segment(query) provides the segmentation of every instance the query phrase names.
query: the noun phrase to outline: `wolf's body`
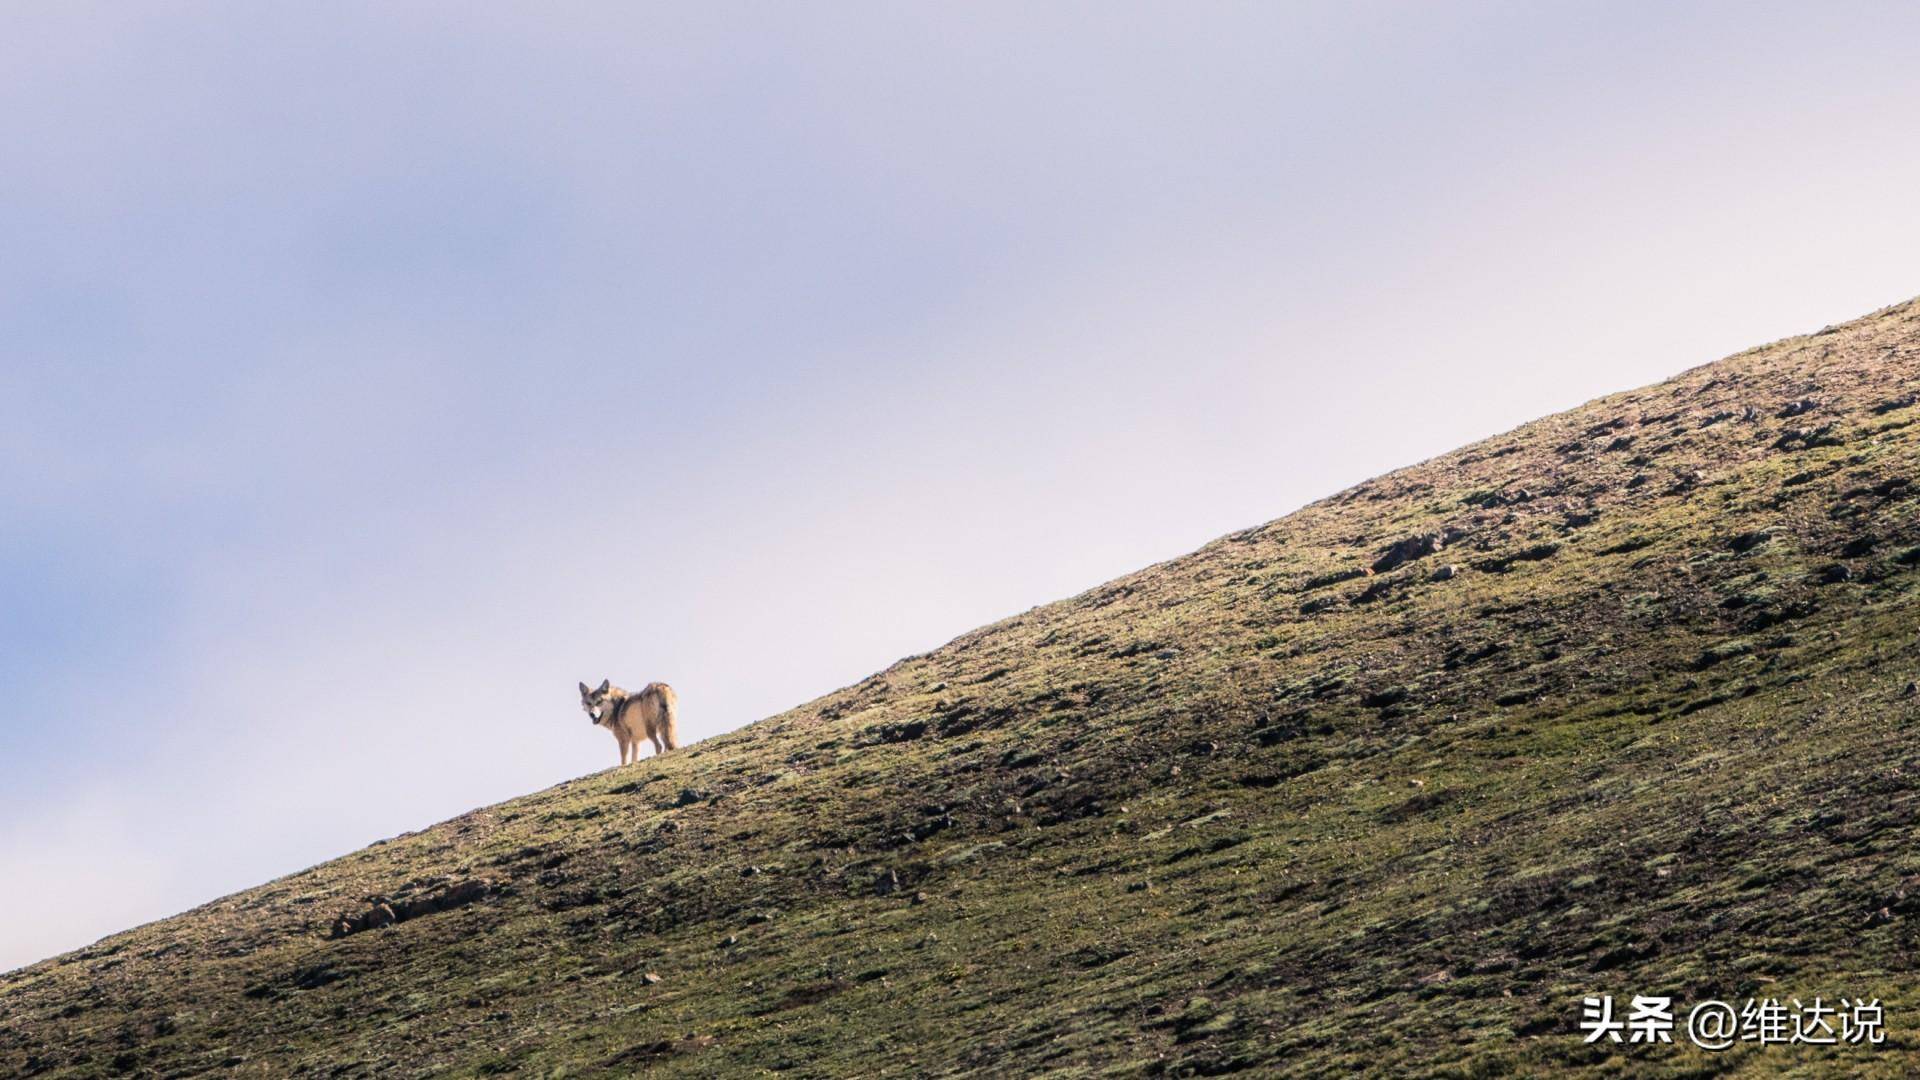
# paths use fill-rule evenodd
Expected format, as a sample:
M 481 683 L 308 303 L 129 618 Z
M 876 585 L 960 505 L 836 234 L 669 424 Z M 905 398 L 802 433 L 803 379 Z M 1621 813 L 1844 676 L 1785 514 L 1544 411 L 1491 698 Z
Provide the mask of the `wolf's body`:
M 669 685 L 653 681 L 637 692 L 630 692 L 604 681 L 598 688 L 590 690 L 584 683 L 580 684 L 583 708 L 597 726 L 603 726 L 613 733 L 619 744 L 621 765 L 640 759 L 643 740 L 651 741 L 656 754 L 677 749 L 677 695 Z

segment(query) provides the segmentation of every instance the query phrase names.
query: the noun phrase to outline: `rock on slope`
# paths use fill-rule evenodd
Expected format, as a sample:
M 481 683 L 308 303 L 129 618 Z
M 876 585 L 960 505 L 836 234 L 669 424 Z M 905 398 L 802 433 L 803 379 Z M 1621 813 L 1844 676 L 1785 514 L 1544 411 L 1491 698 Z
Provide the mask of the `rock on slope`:
M 481 810 L 0 978 L 0 1072 L 9 1075 L 623 1075 L 649 1066 L 664 1075 L 1216 1074 L 1250 1067 L 1301 1075 L 1526 1073 L 1580 1067 L 1645 1074 L 1911 1073 L 1920 1068 L 1919 880 L 1920 444 L 1920 303 L 1910 303 L 1619 394 L 1367 483 L 1178 559 L 979 630 L 825 698 L 687 751 Z M 1875 997 L 1886 1003 L 1889 1036 L 1880 1048 L 1590 1047 L 1574 1032 L 1582 995 Z M 368 919 L 369 896 L 414 917 Z

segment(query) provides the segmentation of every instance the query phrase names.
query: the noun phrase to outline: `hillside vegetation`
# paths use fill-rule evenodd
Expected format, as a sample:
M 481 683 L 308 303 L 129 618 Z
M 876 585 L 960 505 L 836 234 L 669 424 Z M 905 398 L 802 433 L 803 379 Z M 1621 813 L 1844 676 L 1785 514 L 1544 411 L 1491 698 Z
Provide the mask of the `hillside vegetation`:
M 1920 303 L 1905 304 L 1619 394 L 1366 483 L 1177 559 L 978 630 L 824 698 L 689 749 L 476 811 L 0 978 L 0 1075 L 418 1076 L 1009 1075 L 1530 1075 L 1571 1067 L 1629 1075 L 1910 1075 L 1920 1070 L 1920 738 L 1920 437 Z M 1583 995 L 1701 998 L 1877 996 L 1887 1008 L 1883 1046 L 1588 1046 L 1575 1031 Z

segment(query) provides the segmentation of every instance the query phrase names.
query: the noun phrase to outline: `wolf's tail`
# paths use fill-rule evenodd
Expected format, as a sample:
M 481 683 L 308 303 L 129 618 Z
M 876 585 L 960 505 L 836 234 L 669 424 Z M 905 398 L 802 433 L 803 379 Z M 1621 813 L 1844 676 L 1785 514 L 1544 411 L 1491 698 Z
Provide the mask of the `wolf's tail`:
M 662 739 L 667 750 L 676 750 L 679 745 L 677 725 L 677 695 L 670 687 L 662 686 L 660 694 L 661 706 Z

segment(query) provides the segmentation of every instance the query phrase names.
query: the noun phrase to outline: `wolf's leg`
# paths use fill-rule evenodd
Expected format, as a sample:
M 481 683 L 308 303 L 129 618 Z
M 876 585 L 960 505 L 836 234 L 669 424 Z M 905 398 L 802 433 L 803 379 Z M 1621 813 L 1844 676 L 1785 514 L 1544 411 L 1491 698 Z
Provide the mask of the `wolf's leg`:
M 624 766 L 629 763 L 629 756 L 630 742 L 624 737 L 619 737 L 620 765 Z

